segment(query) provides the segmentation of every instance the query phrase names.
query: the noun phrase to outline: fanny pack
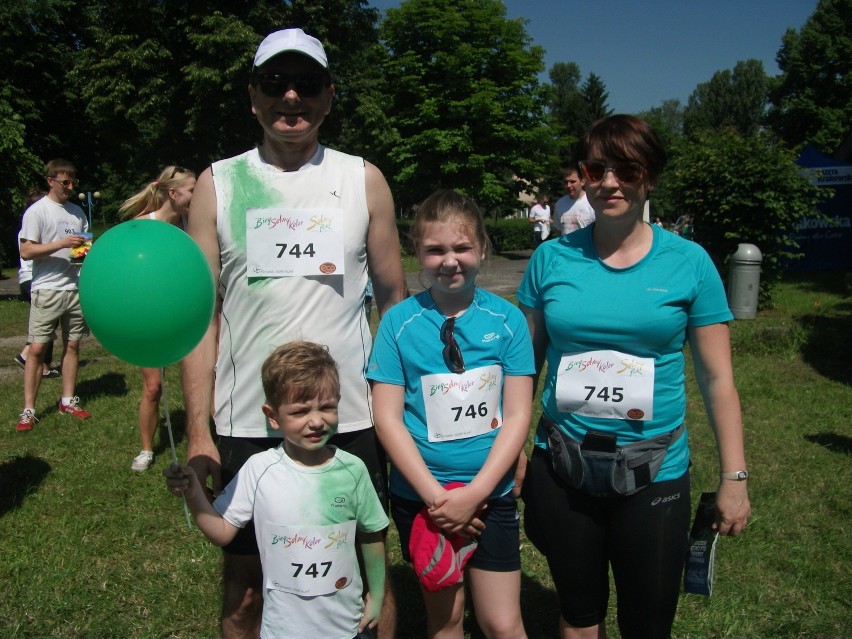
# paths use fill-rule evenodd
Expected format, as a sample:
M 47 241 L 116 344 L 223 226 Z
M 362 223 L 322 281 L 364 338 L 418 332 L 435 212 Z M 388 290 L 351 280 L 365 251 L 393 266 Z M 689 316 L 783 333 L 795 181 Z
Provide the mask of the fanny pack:
M 614 435 L 589 430 L 581 443 L 562 432 L 553 421 L 542 416 L 541 421 L 548 441 L 552 466 L 556 474 L 569 486 L 591 496 L 602 497 L 631 495 L 651 484 L 661 467 L 668 449 L 685 431 L 683 423 L 672 431 L 659 436 L 617 447 Z

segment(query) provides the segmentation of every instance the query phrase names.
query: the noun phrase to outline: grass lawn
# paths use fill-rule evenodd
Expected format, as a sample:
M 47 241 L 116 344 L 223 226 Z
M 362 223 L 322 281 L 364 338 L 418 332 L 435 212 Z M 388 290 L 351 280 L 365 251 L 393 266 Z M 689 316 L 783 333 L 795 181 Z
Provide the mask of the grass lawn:
M 147 473 L 132 473 L 130 463 L 139 448 L 135 414 L 142 386 L 138 370 L 112 357 L 91 340 L 84 343 L 77 393 L 94 418 L 84 423 L 59 415 L 53 407 L 61 390 L 58 380 L 44 381 L 38 403 L 39 422 L 31 433 L 16 434 L 14 426 L 20 408 L 22 376 L 11 360 L 21 347 L 28 307 L 9 298 L 0 300 L 0 484 L 0 638 L 22 637 L 187 639 L 216 637 L 219 600 L 219 553 L 197 529 L 187 529 L 181 502 L 166 492 L 160 472 L 169 461 L 166 433 L 161 431 L 155 464 Z M 852 636 L 850 560 L 852 414 L 849 280 L 838 272 L 788 280 L 778 289 L 776 309 L 762 312 L 756 320 L 732 322 L 736 378 L 744 409 L 753 517 L 744 536 L 719 540 L 715 591 L 711 597 L 682 595 L 674 632 L 676 639 L 720 637 L 838 639 Z M 556 637 L 557 606 L 544 558 L 523 538 L 523 612 L 530 638 Z M 690 368 L 688 420 L 693 457 L 693 504 L 701 492 L 715 489 L 718 471 L 713 441 Z M 422 637 L 425 622 L 413 572 L 401 562 L 393 529 L 389 547 L 400 614 L 399 639 Z M 185 456 L 184 415 L 177 367 L 167 369 L 169 407 L 181 457 Z M 471 616 L 467 624 L 470 637 L 481 637 Z M 619 637 L 613 615 L 609 615 L 610 637 Z

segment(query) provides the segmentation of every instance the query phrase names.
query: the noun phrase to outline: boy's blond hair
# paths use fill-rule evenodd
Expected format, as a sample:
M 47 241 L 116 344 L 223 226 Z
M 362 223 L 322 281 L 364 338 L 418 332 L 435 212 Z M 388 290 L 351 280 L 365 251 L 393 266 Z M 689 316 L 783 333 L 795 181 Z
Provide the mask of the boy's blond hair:
M 340 398 L 340 384 L 337 366 L 326 346 L 306 341 L 294 341 L 278 347 L 264 362 L 261 369 L 261 379 L 267 403 L 276 408 L 282 404 L 303 402 L 318 397 L 322 398 L 331 397 Z

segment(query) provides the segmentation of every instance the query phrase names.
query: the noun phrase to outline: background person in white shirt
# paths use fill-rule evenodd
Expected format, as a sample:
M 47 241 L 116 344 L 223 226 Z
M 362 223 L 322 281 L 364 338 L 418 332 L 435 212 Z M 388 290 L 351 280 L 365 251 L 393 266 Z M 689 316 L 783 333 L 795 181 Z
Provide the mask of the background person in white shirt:
M 551 221 L 551 210 L 549 204 L 549 197 L 545 194 L 540 194 L 536 204 L 530 209 L 529 216 L 529 223 L 533 225 L 534 234 L 533 237 L 533 249 L 537 248 L 549 236 Z
M 584 190 L 585 183 L 576 169 L 570 168 L 565 171 L 564 181 L 567 194 L 558 200 L 555 206 L 556 220 L 563 235 L 587 226 L 595 221 L 595 214 L 589 203 Z
M 89 419 L 90 413 L 81 407 L 75 392 L 79 355 L 80 342 L 89 332 L 82 313 L 77 286 L 81 264 L 72 260 L 72 250 L 83 245 L 90 238 L 87 218 L 80 207 L 69 201 L 78 182 L 74 165 L 64 159 L 54 159 L 46 164 L 45 177 L 49 188 L 47 195 L 35 202 L 25 212 L 19 237 L 20 259 L 33 261 L 30 316 L 28 335 L 30 350 L 25 364 L 24 381 L 24 406 L 16 428 L 18 432 L 31 430 L 36 419 L 36 401 L 43 374 L 43 365 L 47 344 L 52 341 L 56 328 L 61 328 L 63 343 L 62 368 L 62 395 L 58 404 L 59 413 L 72 416 L 78 419 Z

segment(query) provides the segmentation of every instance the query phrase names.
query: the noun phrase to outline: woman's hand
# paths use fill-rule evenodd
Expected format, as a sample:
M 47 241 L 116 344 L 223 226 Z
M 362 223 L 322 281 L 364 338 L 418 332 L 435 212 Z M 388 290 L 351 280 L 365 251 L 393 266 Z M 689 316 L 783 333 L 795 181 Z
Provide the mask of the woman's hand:
M 751 509 L 747 491 L 746 481 L 721 480 L 716 497 L 716 520 L 714 527 L 723 535 L 737 536 L 744 530 L 751 514 Z

